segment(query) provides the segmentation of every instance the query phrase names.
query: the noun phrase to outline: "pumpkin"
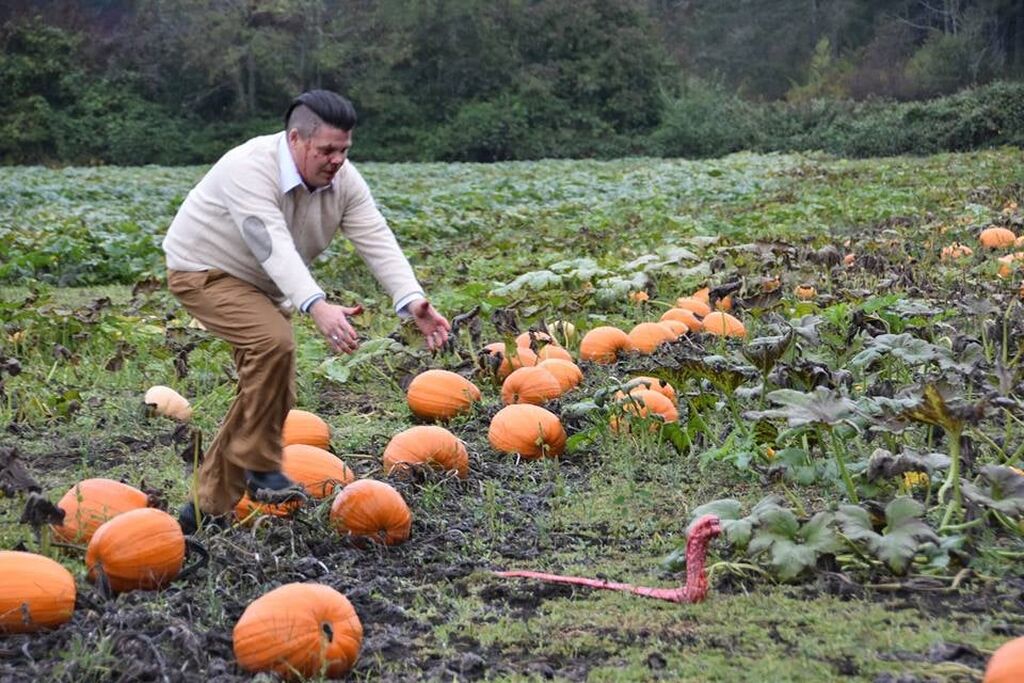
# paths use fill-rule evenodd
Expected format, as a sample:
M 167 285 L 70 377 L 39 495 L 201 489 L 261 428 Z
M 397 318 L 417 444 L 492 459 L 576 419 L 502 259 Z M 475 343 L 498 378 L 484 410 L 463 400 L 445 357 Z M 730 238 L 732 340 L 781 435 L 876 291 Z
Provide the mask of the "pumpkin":
M 973 250 L 969 247 L 960 243 L 954 243 L 941 249 L 940 258 L 943 261 L 947 261 L 954 260 L 973 255 Z
M 555 339 L 558 340 L 561 345 L 566 346 L 570 345 L 576 340 L 577 334 L 576 328 L 574 324 L 570 322 L 560 320 L 556 320 L 546 325 L 547 332 Z
M 560 346 L 552 345 L 546 345 L 537 352 L 538 366 L 543 360 L 554 359 L 559 359 L 571 362 L 575 361 L 574 360 L 571 354 L 565 349 Z
M 546 332 L 537 330 L 530 330 L 520 334 L 516 337 L 515 342 L 517 347 L 528 347 L 532 349 L 535 345 L 538 347 L 558 343 L 552 335 Z
M 172 388 L 161 385 L 156 385 L 151 387 L 146 391 L 143 401 L 155 414 L 184 422 L 190 421 L 192 415 L 192 409 L 188 400 Z
M 411 512 L 400 493 L 387 483 L 369 479 L 361 479 L 345 486 L 337 495 L 331 506 L 330 515 L 331 524 L 343 536 L 365 538 L 388 545 L 395 545 L 403 542 L 409 538 L 411 526 Z
M 647 376 L 638 376 L 631 379 L 628 384 L 632 386 L 629 393 L 634 393 L 638 391 L 649 390 L 660 393 L 675 403 L 677 399 L 676 393 L 671 384 L 664 380 L 659 378 Z
M 558 397 L 561 393 L 561 385 L 557 378 L 545 368 L 538 366 L 515 369 L 504 381 L 501 392 L 503 401 L 506 405 L 522 403 L 541 404 Z
M 682 308 L 672 308 L 662 314 L 660 321 L 665 322 L 671 320 L 677 321 L 686 325 L 690 331 L 698 331 L 702 329 L 702 323 L 691 310 Z
M 691 294 L 690 298 L 700 301 L 710 306 L 710 287 L 704 287 Z
M 311 679 L 323 675 L 329 678 L 341 678 L 354 666 L 362 645 L 363 627 L 350 601 L 343 594 L 326 585 L 290 583 L 271 590 L 249 604 L 233 628 L 233 651 L 240 667 L 250 672 L 270 671 L 287 678 Z
M 731 311 L 733 307 L 733 300 L 732 295 L 728 295 L 717 300 L 715 304 L 715 309 L 722 311 Z
M 805 301 L 813 300 L 817 295 L 816 289 L 811 285 L 807 284 L 801 284 L 794 289 L 794 293 L 797 299 Z
M 1020 266 L 1019 261 L 1024 260 L 1024 252 L 1017 252 L 1005 255 L 998 258 L 997 260 L 999 264 L 998 268 L 997 275 L 1002 278 L 1008 277 L 1012 272 Z
M 675 340 L 679 337 L 688 333 L 690 328 L 686 324 L 679 321 L 670 319 L 657 323 L 667 330 L 668 330 L 671 335 L 671 340 Z
M 503 342 L 495 342 L 485 346 L 483 350 L 488 354 L 501 359 L 497 372 L 498 378 L 502 380 L 517 368 L 533 366 L 538 363 L 538 358 L 536 353 L 528 347 L 518 346 L 509 351 Z
M 517 453 L 526 459 L 534 459 L 547 456 L 556 457 L 563 454 L 567 436 L 557 415 L 541 407 L 530 404 L 515 404 L 504 407 L 492 418 L 488 433 L 489 442 L 497 451 L 507 453 Z
M 746 337 L 746 332 L 745 327 L 738 319 L 727 313 L 718 311 L 706 315 L 703 321 L 704 331 L 710 334 L 721 336 L 725 336 Z
M 853 253 L 847 253 L 843 258 L 843 265 L 846 267 L 851 267 L 855 262 L 857 256 Z
M 676 307 L 691 311 L 699 317 L 703 317 L 710 313 L 711 309 L 708 303 L 699 300 L 692 297 L 679 297 L 676 302 Z
M 468 475 L 468 455 L 465 445 L 454 434 L 440 426 L 425 425 L 412 427 L 393 436 L 383 452 L 383 467 L 386 474 L 400 473 L 410 465 L 427 465 L 442 471 L 455 471 L 459 477 L 465 479 Z
M 983 246 L 989 248 L 1003 248 L 1015 245 L 1016 236 L 1012 231 L 1006 228 L 998 227 L 989 227 L 981 232 L 979 236 L 980 241 Z
M 610 425 L 613 431 L 620 431 L 624 426 L 628 431 L 630 416 L 645 418 L 653 414 L 661 415 L 665 423 L 678 422 L 678 411 L 672 401 L 663 394 L 652 390 L 641 389 L 631 391 L 628 398 L 624 397 L 620 399 L 624 414 L 622 420 L 617 416 L 611 416 Z M 656 431 L 660 425 L 655 422 L 650 425 L 650 431 Z
M 282 453 L 282 473 L 303 487 L 313 499 L 322 499 L 331 496 L 335 490 L 355 480 L 355 475 L 342 460 L 330 452 L 320 448 L 303 444 L 294 444 L 284 447 Z M 240 520 L 248 520 L 253 513 L 267 514 L 279 517 L 287 517 L 292 515 L 302 506 L 300 500 L 279 504 L 256 503 L 246 493 L 235 506 L 235 516 Z
M 607 364 L 614 363 L 619 352 L 633 350 L 633 344 L 628 335 L 621 329 L 611 326 L 600 326 L 587 332 L 581 341 L 579 352 L 580 359 L 600 364 Z
M 94 478 L 81 481 L 66 492 L 57 504 L 65 513 L 63 524 L 53 527 L 54 534 L 59 540 L 87 543 L 101 524 L 118 515 L 128 511 L 146 507 L 148 503 L 148 495 L 133 487 L 113 480 L 102 478 Z
M 48 557 L 28 552 L 0 550 L 0 605 L 0 633 L 27 633 L 58 626 L 68 621 L 73 613 L 76 597 L 76 586 L 74 578 L 66 568 Z
M 561 393 L 563 394 L 573 389 L 582 381 L 583 377 L 582 372 L 578 366 L 570 361 L 558 359 L 548 359 L 540 362 L 538 366 L 546 369 L 554 376 L 559 383 Z
M 287 415 L 282 430 L 282 446 L 301 444 L 327 449 L 330 444 L 330 427 L 323 419 L 313 413 L 304 410 L 292 409 Z
M 406 396 L 408 404 L 413 414 L 424 419 L 445 420 L 470 411 L 474 402 L 480 400 L 481 392 L 471 381 L 453 372 L 439 369 L 433 369 L 421 373 L 414 378 L 408 387 Z
M 1003 644 L 994 652 L 986 667 L 983 683 L 1019 683 L 1024 680 L 1024 637 L 1018 637 Z
M 674 340 L 675 336 L 665 327 L 657 323 L 649 322 L 644 322 L 633 327 L 629 334 L 630 341 L 635 348 L 642 353 L 651 353 L 659 346 L 664 343 Z
M 162 588 L 179 574 L 184 560 L 185 540 L 179 522 L 166 512 L 153 508 L 144 508 L 123 513 L 101 525 L 89 543 L 85 560 L 89 578 L 95 581 L 100 570 L 105 574 L 112 589 L 118 593 L 135 589 L 152 590 Z

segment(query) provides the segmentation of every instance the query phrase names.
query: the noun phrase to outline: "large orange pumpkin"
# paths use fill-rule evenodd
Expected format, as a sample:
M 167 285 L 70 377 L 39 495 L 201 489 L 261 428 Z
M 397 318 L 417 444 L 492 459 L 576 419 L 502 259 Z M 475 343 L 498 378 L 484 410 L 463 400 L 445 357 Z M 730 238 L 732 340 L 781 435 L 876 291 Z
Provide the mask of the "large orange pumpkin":
M 74 578 L 68 570 L 54 560 L 38 554 L 18 551 L 2 550 L 0 554 L 0 597 L 0 633 L 27 633 L 58 626 L 68 621 L 73 613 L 76 597 L 76 586 Z
M 682 323 L 686 325 L 690 331 L 698 331 L 702 329 L 702 324 L 694 312 L 688 309 L 680 308 L 672 308 L 662 314 L 660 321 L 674 320 Z
M 582 371 L 576 364 L 569 361 L 554 358 L 542 361 L 538 366 L 547 369 L 558 381 L 563 394 L 573 389 L 582 381 L 583 377 Z
M 65 511 L 64 523 L 53 527 L 54 535 L 61 540 L 78 543 L 88 543 L 99 526 L 108 520 L 127 511 L 147 507 L 148 499 L 145 493 L 131 486 L 107 478 L 93 478 L 81 481 L 64 494 L 58 503 L 58 507 Z
M 233 646 L 235 657 L 242 668 L 251 672 L 272 671 L 288 679 L 299 677 L 306 679 L 322 675 L 331 678 L 341 678 L 353 668 L 361 648 L 364 629 L 349 599 L 332 588 L 318 584 L 291 583 L 273 589 L 248 605 L 233 629 Z
M 488 433 L 489 442 L 498 452 L 517 453 L 527 459 L 558 456 L 563 453 L 567 437 L 558 416 L 541 407 L 530 404 L 514 404 L 501 409 L 492 419 Z
M 703 323 L 704 331 L 710 334 L 718 336 L 746 337 L 746 332 L 745 327 L 742 322 L 726 312 L 716 311 L 705 316 Z
M 342 460 L 330 452 L 318 447 L 301 444 L 294 444 L 285 447 L 282 452 L 282 473 L 298 484 L 302 485 L 308 495 L 315 499 L 322 499 L 330 496 L 339 488 L 355 480 L 355 475 Z M 246 493 L 235 506 L 235 515 L 240 520 L 247 520 L 254 512 L 281 517 L 292 516 L 301 505 L 301 500 L 275 505 L 254 502 Z
M 517 368 L 504 380 L 501 392 L 503 401 L 506 405 L 521 403 L 528 403 L 539 405 L 556 398 L 561 394 L 561 386 L 557 378 L 546 368 L 540 366 Z
M 410 427 L 391 438 L 383 454 L 383 467 L 386 474 L 400 472 L 409 465 L 427 465 L 443 471 L 455 471 L 460 478 L 466 478 L 468 474 L 468 455 L 465 445 L 453 434 L 443 427 L 432 425 Z
M 503 381 L 513 370 L 523 367 L 535 366 L 539 360 L 537 354 L 527 346 L 517 346 L 509 350 L 503 342 L 495 342 L 482 347 L 485 353 L 500 359 L 500 363 L 497 370 L 497 377 Z
M 480 400 L 481 392 L 471 381 L 453 372 L 440 369 L 433 369 L 421 373 L 414 378 L 407 389 L 407 401 L 412 413 L 423 419 L 438 420 L 445 420 L 470 411 L 474 402 Z
M 335 529 L 344 536 L 364 538 L 390 545 L 400 544 L 409 538 L 411 527 L 411 513 L 400 493 L 387 483 L 368 479 L 360 479 L 346 486 L 337 494 L 330 511 L 330 520 Z
M 1021 683 L 1024 679 L 1024 637 L 1019 637 L 1003 644 L 994 652 L 986 667 L 983 683 Z
M 611 326 L 600 326 L 587 332 L 581 341 L 579 352 L 580 359 L 600 364 L 610 364 L 615 362 L 620 351 L 629 351 L 634 349 L 633 345 L 628 334 L 621 329 Z
M 612 416 L 610 424 L 613 431 L 619 431 L 624 427 L 628 428 L 631 415 L 644 418 L 654 414 L 660 415 L 665 423 L 678 422 L 678 411 L 672 401 L 660 392 L 651 390 L 641 390 L 637 391 L 631 391 L 629 397 L 620 398 L 624 415 L 622 421 L 616 416 Z M 657 430 L 660 425 L 655 422 L 650 425 L 651 432 Z
M 297 444 L 309 445 L 324 449 L 329 448 L 331 435 L 329 425 L 320 417 L 308 411 L 296 409 L 291 409 L 287 415 L 282 430 L 282 446 L 287 446 Z
M 1016 236 L 1012 231 L 1006 228 L 998 227 L 991 227 L 982 231 L 979 236 L 980 241 L 983 246 L 989 248 L 1003 248 L 1015 245 Z
M 644 322 L 633 327 L 629 334 L 630 341 L 636 350 L 647 354 L 652 353 L 657 347 L 664 343 L 672 341 L 678 336 L 673 334 L 669 329 L 657 323 L 651 322 Z
M 99 571 L 104 572 L 114 592 L 122 592 L 136 589 L 155 590 L 165 586 L 179 574 L 184 560 L 185 541 L 179 522 L 166 512 L 153 508 L 144 508 L 123 513 L 101 525 L 89 543 L 85 560 L 90 580 L 96 580 Z

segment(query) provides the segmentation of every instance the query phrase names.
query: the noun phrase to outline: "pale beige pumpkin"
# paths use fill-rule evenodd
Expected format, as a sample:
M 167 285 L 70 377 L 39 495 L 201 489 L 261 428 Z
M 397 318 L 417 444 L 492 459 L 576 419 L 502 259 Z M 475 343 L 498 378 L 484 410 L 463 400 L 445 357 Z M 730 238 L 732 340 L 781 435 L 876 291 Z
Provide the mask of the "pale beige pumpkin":
M 367 539 L 388 545 L 400 544 L 409 538 L 411 527 L 411 511 L 399 492 L 385 482 L 367 479 L 360 479 L 346 486 L 337 494 L 330 511 L 330 523 L 341 535 Z
M 289 679 L 299 677 L 306 679 L 323 675 L 328 678 L 342 678 L 349 672 L 357 660 L 363 639 L 363 629 L 359 618 L 349 600 L 335 589 L 319 584 L 292 583 L 275 588 L 249 604 L 233 629 L 233 651 L 240 667 L 251 672 L 271 671 Z
M 464 443 L 448 430 L 436 425 L 413 426 L 393 436 L 383 452 L 383 468 L 386 474 L 401 473 L 406 466 L 426 465 L 445 472 L 455 471 L 459 477 L 465 479 L 468 475 L 468 454 Z
M 546 368 L 540 366 L 517 368 L 503 381 L 501 393 L 503 401 L 506 405 L 524 403 L 539 405 L 556 398 L 561 394 L 561 386 L 557 378 Z
M 309 445 L 324 449 L 329 447 L 331 434 L 329 425 L 322 418 L 311 412 L 298 409 L 291 409 L 287 415 L 282 430 L 282 447 L 297 444 Z
M 620 329 L 612 326 L 600 326 L 587 332 L 581 341 L 579 352 L 580 359 L 600 364 L 610 364 L 615 362 L 619 352 L 632 351 L 634 347 L 627 333 Z
M 127 511 L 146 507 L 148 503 L 147 494 L 127 484 L 104 478 L 91 478 L 80 482 L 67 491 L 57 504 L 65 513 L 63 524 L 52 527 L 57 539 L 77 543 L 87 543 L 101 524 L 114 517 Z
M 74 610 L 77 591 L 74 578 L 68 570 L 52 559 L 37 554 L 19 551 L 1 550 L 0 558 L 0 633 L 27 633 L 56 627 L 70 620 Z
M 406 398 L 411 411 L 420 418 L 435 420 L 446 420 L 458 415 L 468 413 L 475 402 L 481 400 L 481 392 L 471 381 L 453 372 L 440 369 L 433 369 L 421 373 L 414 378 L 407 389 Z
M 153 508 L 144 508 L 123 513 L 101 525 L 89 543 L 85 560 L 89 578 L 96 581 L 100 570 L 106 575 L 112 589 L 117 592 L 136 590 L 154 590 L 164 587 L 180 573 L 184 561 L 185 541 L 179 522 L 166 512 Z
M 555 457 L 563 453 L 567 436 L 557 415 L 541 407 L 530 404 L 514 404 L 501 409 L 492 419 L 488 433 L 489 442 L 498 452 L 517 453 L 528 460 L 543 457 Z
M 548 370 L 558 381 L 563 394 L 575 388 L 583 379 L 583 375 L 581 370 L 576 364 L 569 361 L 558 359 L 548 359 L 541 362 L 538 367 L 542 367 Z
M 183 422 L 189 421 L 192 416 L 192 409 L 188 400 L 172 388 L 162 385 L 156 385 L 149 388 L 144 395 L 144 402 L 154 412 L 158 415 L 168 417 Z

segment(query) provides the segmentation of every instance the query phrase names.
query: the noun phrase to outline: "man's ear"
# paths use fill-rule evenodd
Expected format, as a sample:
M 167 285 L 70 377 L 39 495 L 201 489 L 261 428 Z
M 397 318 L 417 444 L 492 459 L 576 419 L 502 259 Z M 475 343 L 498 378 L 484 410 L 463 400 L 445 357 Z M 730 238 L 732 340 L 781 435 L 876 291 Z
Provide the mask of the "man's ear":
M 289 143 L 295 145 L 298 141 L 300 136 L 298 131 L 295 127 L 287 131 L 286 136 Z

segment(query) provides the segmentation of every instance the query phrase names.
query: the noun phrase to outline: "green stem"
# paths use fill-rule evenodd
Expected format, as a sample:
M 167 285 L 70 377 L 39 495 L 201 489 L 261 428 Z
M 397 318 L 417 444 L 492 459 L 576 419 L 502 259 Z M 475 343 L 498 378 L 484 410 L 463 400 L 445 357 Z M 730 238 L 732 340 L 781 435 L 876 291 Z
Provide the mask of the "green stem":
M 859 504 L 859 499 L 852 478 L 847 469 L 845 461 L 845 448 L 840 437 L 834 431 L 831 432 L 834 449 L 835 458 L 849 498 L 854 504 Z
M 938 491 L 937 500 L 938 504 L 942 505 L 946 493 L 952 490 L 952 496 L 946 508 L 940 527 L 944 528 L 948 526 L 953 519 L 959 519 L 961 511 L 960 468 L 961 429 L 949 432 L 951 464 L 949 472 L 945 481 Z

